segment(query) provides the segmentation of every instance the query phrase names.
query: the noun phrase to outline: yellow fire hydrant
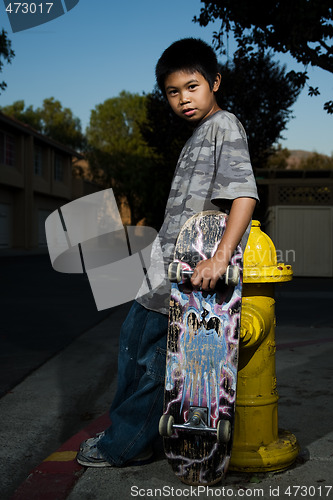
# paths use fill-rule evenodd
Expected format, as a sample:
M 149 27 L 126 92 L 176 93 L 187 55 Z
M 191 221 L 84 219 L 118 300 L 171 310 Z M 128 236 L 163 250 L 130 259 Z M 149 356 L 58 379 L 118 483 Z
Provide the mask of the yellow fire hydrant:
M 243 472 L 262 472 L 282 470 L 290 466 L 295 460 L 300 449 L 295 436 L 289 432 L 278 429 L 278 395 L 276 385 L 275 354 L 276 350 L 275 337 L 275 313 L 274 284 L 292 280 L 292 267 L 277 263 L 276 251 L 273 242 L 260 228 L 260 222 L 253 221 L 244 257 L 243 291 L 237 393 L 234 438 L 230 466 L 231 470 Z

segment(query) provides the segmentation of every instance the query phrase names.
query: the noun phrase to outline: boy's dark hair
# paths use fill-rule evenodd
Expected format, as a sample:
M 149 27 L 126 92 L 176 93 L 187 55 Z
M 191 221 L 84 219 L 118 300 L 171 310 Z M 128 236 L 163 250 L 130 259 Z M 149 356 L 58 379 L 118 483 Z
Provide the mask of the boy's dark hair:
M 157 63 L 155 71 L 157 83 L 164 96 L 165 90 L 164 86 L 165 80 L 172 72 L 185 70 L 191 72 L 197 71 L 206 79 L 212 91 L 218 68 L 218 64 L 216 55 L 212 47 L 200 39 L 190 38 L 185 38 L 175 42 L 164 51 Z

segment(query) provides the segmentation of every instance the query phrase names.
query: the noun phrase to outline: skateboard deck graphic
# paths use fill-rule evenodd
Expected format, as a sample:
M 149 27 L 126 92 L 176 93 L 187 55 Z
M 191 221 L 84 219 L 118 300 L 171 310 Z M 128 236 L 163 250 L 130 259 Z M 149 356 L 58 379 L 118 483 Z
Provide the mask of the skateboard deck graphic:
M 169 316 L 164 408 L 164 414 L 160 421 L 160 432 L 163 436 L 165 453 L 174 472 L 183 482 L 193 485 L 218 483 L 225 475 L 229 464 L 232 439 L 236 393 L 242 282 L 242 251 L 239 244 L 230 262 L 234 270 L 239 270 L 239 276 L 233 285 L 227 284 L 221 279 L 213 292 L 206 292 L 193 289 L 185 275 L 187 271 L 191 271 L 199 260 L 208 259 L 214 254 L 224 232 L 227 216 L 220 212 L 209 211 L 200 213 L 189 219 L 183 227 L 178 237 L 174 257 L 180 264 L 177 279 L 181 283 L 172 283 Z

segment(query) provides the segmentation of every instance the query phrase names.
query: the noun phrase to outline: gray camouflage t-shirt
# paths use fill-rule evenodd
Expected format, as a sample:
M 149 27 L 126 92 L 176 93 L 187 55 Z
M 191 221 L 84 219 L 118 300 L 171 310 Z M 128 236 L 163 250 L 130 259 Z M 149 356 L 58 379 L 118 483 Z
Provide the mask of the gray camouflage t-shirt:
M 175 172 L 166 208 L 164 221 L 159 233 L 159 240 L 162 249 L 166 276 L 162 284 L 151 292 L 137 299 L 145 308 L 168 315 L 170 294 L 170 283 L 167 277 L 167 271 L 169 264 L 173 259 L 175 243 L 178 235 L 185 222 L 192 216 L 201 211 L 221 209 L 227 212 L 233 199 L 241 197 L 248 197 L 258 199 L 257 189 L 249 156 L 246 135 L 243 127 L 239 121 L 233 114 L 221 110 L 212 115 L 198 125 L 193 134 L 182 149 Z M 245 247 L 250 227 L 249 226 L 242 240 L 242 246 Z

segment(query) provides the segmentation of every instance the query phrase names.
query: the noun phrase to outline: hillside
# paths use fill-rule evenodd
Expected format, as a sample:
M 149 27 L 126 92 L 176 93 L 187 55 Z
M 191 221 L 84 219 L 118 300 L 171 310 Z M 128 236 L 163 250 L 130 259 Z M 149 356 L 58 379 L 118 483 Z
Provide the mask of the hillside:
M 286 160 L 287 164 L 286 168 L 291 170 L 294 169 L 298 169 L 301 161 L 310 158 L 310 157 L 318 154 L 319 153 L 302 150 L 288 150 L 290 151 L 290 155 Z M 329 159 L 330 157 L 326 155 L 319 155 L 325 158 Z

